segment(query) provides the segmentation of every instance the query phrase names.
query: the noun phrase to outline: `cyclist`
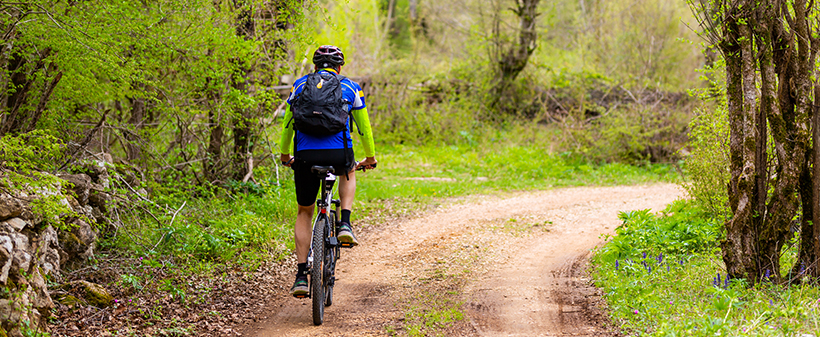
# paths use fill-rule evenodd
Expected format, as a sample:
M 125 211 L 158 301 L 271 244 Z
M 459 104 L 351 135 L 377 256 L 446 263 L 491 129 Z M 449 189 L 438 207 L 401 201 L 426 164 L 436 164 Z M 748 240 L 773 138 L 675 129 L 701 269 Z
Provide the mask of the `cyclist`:
M 315 203 L 320 186 L 320 178 L 310 171 L 312 165 L 322 165 L 333 166 L 339 178 L 339 192 L 341 204 L 341 223 L 337 228 L 337 237 L 340 242 L 359 245 L 353 233 L 350 218 L 356 186 L 355 168 L 373 168 L 376 163 L 373 136 L 361 86 L 349 79 L 341 79 L 342 97 L 351 103 L 346 107 L 352 115 L 361 134 L 366 159 L 355 164 L 350 128 L 350 121 L 348 117 L 346 130 L 330 136 L 313 136 L 294 130 L 293 123 L 285 122 L 280 142 L 282 151 L 280 159 L 285 165 L 293 168 L 298 208 L 294 231 L 297 260 L 297 268 L 296 279 L 291 289 L 292 296 L 303 296 L 309 293 L 307 278 L 307 258 L 312 234 L 311 223 Z M 327 45 L 318 48 L 312 58 L 315 72 L 332 72 L 339 74 L 345 62 L 343 52 L 337 46 Z M 288 121 L 292 118 L 291 105 L 293 101 L 302 90 L 306 81 L 307 75 L 295 81 L 288 99 L 284 120 Z

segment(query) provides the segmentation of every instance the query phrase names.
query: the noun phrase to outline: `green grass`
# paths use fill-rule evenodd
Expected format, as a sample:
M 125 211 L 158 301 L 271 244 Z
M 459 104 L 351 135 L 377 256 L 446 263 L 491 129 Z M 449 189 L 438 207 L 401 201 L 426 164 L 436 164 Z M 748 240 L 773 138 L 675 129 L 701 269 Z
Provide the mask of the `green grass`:
M 275 167 L 259 166 L 255 171 L 256 183 L 228 183 L 228 189 L 182 191 L 171 187 L 153 186 L 152 201 L 122 209 L 118 215 L 125 225 L 101 242 L 102 258 L 125 259 L 136 262 L 123 268 L 121 277 L 114 280 L 120 288 L 136 293 L 156 291 L 163 292 L 182 303 L 198 300 L 187 284 L 179 282 L 191 275 L 205 275 L 227 270 L 254 271 L 261 264 L 291 256 L 294 248 L 292 229 L 296 208 L 292 171 L 280 166 L 278 176 Z M 600 165 L 587 164 L 568 154 L 553 154 L 540 145 L 516 145 L 516 141 L 488 139 L 480 143 L 472 141 L 454 145 L 403 146 L 381 144 L 378 148 L 379 169 L 357 174 L 357 191 L 352 218 L 354 222 L 367 218 L 370 223 L 377 223 L 395 216 L 440 203 L 449 198 L 475 194 L 503 193 L 509 191 L 546 189 L 572 186 L 633 184 L 678 180 L 677 171 L 670 165 L 633 166 L 615 163 Z M 520 219 L 514 219 L 506 226 L 513 232 L 517 228 L 539 226 Z M 154 270 L 165 270 L 167 281 L 151 275 Z M 430 317 L 420 317 L 418 322 L 436 322 L 437 312 Z
M 741 281 L 732 280 L 727 283 L 725 269 L 716 246 L 719 224 L 704 220 L 705 216 L 691 201 L 677 201 L 669 206 L 664 215 L 656 216 L 641 211 L 622 214 L 624 224 L 617 229 L 617 235 L 596 251 L 593 261 L 596 286 L 603 287 L 612 318 L 628 335 L 639 336 L 799 336 L 820 335 L 820 289 L 813 285 L 784 286 L 767 283 L 751 288 Z M 793 262 L 797 251 L 789 249 L 783 259 Z
M 358 174 L 356 201 L 353 215 L 354 220 L 385 208 L 386 201 L 411 208 L 439 202 L 444 198 L 503 191 L 530 190 L 570 186 L 632 184 L 675 180 L 679 177 L 671 165 L 650 165 L 639 167 L 615 163 L 596 166 L 572 160 L 570 155 L 553 154 L 537 145 L 518 146 L 490 140 L 481 145 L 475 142 L 458 145 L 425 146 L 379 145 L 379 169 Z M 173 256 L 186 264 L 217 263 L 240 260 L 244 265 L 256 259 L 283 258 L 293 250 L 292 225 L 296 209 L 291 170 L 280 166 L 278 182 L 273 167 L 260 167 L 255 173 L 259 184 L 231 183 L 228 191 L 196 191 L 198 196 L 192 197 L 188 194 L 158 194 L 153 203 L 147 203 L 141 206 L 153 214 L 121 214 L 128 226 L 107 243 L 108 247 L 121 247 L 138 256 Z
M 443 330 L 447 328 L 451 323 L 464 319 L 464 314 L 460 309 L 462 303 L 455 302 L 441 295 L 424 294 L 423 296 L 419 296 L 405 313 L 405 321 L 409 323 L 405 328 L 409 336 L 444 336 Z
M 639 167 L 616 163 L 595 166 L 569 160 L 569 155 L 553 154 L 538 146 L 519 146 L 489 143 L 484 146 L 466 145 L 407 147 L 401 145 L 382 147 L 378 158 L 380 162 L 378 169 L 359 176 L 357 198 L 365 203 L 375 200 L 395 198 L 406 198 L 418 201 L 431 197 L 446 197 L 499 191 L 532 190 L 571 186 L 632 184 L 662 181 L 672 181 L 678 178 L 671 165 L 651 165 Z

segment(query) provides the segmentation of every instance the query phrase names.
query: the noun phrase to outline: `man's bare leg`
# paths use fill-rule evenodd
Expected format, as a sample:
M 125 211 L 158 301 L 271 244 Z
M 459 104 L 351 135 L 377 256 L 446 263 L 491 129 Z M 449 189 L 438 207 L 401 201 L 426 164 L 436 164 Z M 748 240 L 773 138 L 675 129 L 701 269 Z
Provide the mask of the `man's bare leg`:
M 294 229 L 295 241 L 295 246 L 297 258 L 297 263 L 306 263 L 312 235 L 312 229 L 311 222 L 314 209 L 314 205 L 304 206 L 299 205 L 298 208 L 296 221 Z
M 341 203 L 341 210 L 352 210 L 352 206 L 354 201 L 356 188 L 356 183 L 355 170 L 348 173 L 347 177 L 344 175 L 339 176 L 339 192 Z
M 291 294 L 297 297 L 302 297 L 308 295 L 309 291 L 307 279 L 307 257 L 310 247 L 310 243 L 312 235 L 312 229 L 311 222 L 314 206 L 304 206 L 298 205 L 296 221 L 294 227 L 294 239 L 297 258 L 297 277 L 291 290 Z

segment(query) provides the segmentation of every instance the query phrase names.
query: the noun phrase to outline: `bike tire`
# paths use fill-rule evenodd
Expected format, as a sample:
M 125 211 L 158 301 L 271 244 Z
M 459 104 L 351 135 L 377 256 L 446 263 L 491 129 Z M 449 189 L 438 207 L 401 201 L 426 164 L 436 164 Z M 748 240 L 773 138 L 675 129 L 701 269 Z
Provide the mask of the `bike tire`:
M 335 272 L 335 263 L 338 258 L 339 251 L 337 247 L 330 247 L 329 245 L 325 251 L 325 267 L 326 269 L 325 274 L 327 278 L 325 288 L 325 306 L 328 307 L 333 304 L 333 285 L 330 285 L 329 278 L 334 276 Z M 337 217 L 336 210 L 331 210 L 330 213 L 329 219 L 332 219 L 333 225 L 329 230 L 333 231 L 335 237 L 335 229 Z
M 324 287 L 325 281 L 323 276 L 325 267 L 325 232 L 327 217 L 319 217 L 313 227 L 312 248 L 313 264 L 311 267 L 311 292 L 313 321 L 314 325 L 321 325 L 323 322 L 325 295 Z
M 325 266 L 324 264 L 325 272 L 324 290 L 325 294 L 325 306 L 327 307 L 331 306 L 333 301 L 332 297 L 333 287 L 329 281 L 333 274 L 333 270 L 330 269 L 333 264 L 333 259 L 335 258 L 335 254 L 332 247 L 328 247 L 325 251 Z

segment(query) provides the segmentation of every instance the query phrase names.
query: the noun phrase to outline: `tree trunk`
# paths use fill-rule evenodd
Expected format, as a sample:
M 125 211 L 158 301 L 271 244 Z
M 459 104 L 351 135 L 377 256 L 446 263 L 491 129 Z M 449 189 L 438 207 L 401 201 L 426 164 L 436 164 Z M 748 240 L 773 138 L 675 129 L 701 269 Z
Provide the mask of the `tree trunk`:
M 219 167 L 221 162 L 224 133 L 224 128 L 218 115 L 215 113 L 214 108 L 209 109 L 208 118 L 210 131 L 209 136 L 209 145 L 207 151 L 208 155 L 203 165 L 204 165 L 205 176 L 209 183 L 213 183 L 220 180 L 220 171 Z
M 790 282 L 806 270 L 817 276 L 817 260 L 820 255 L 820 229 L 812 223 L 820 218 L 820 140 L 820 108 L 814 105 L 820 94 L 820 84 L 811 84 L 816 72 L 816 56 L 820 38 L 810 22 L 813 4 L 806 0 L 757 2 L 746 0 L 720 2 L 702 1 L 701 23 L 720 24 L 721 32 L 711 31 L 708 36 L 718 45 L 726 60 L 727 102 L 730 130 L 730 179 L 728 187 L 729 204 L 734 216 L 725 223 L 726 237 L 721 244 L 723 258 L 730 278 L 745 278 L 752 286 L 762 280 L 781 281 L 780 254 L 796 227 L 795 219 L 802 205 L 799 263 L 791 270 Z M 720 20 L 713 20 L 716 12 L 723 16 Z M 769 163 L 769 148 L 773 154 Z
M 800 281 L 803 275 L 809 274 L 818 277 L 817 261 L 820 256 L 820 231 L 813 224 L 818 217 L 818 193 L 820 186 L 820 168 L 818 168 L 818 141 L 820 137 L 818 118 L 819 107 L 816 103 L 820 94 L 820 86 L 812 83 L 811 77 L 817 74 L 815 66 L 816 54 L 820 43 L 809 22 L 811 4 L 807 4 L 805 0 L 796 0 L 794 4 L 793 28 L 795 32 L 797 51 L 793 58 L 797 66 L 796 75 L 792 82 L 795 88 L 796 107 L 794 117 L 794 125 L 789 139 L 793 141 L 795 158 L 793 162 L 800 167 L 799 188 L 802 207 L 802 214 L 800 228 L 802 234 L 797 262 L 790 272 L 794 281 Z M 813 162 L 813 167 L 808 166 Z
M 797 265 L 797 274 L 802 273 L 816 277 L 820 277 L 820 267 L 818 267 L 818 261 L 820 261 L 820 225 L 813 225 L 816 221 L 820 220 L 820 104 L 815 104 L 812 119 L 812 144 L 813 144 L 811 157 L 812 169 L 812 174 L 809 188 L 813 191 L 809 204 L 804 203 L 803 213 L 805 218 L 806 214 L 811 214 L 811 218 L 802 222 L 801 227 L 802 232 L 800 251 Z M 814 99 L 816 103 L 820 98 L 820 84 L 815 84 Z
M 721 244 L 723 256 L 729 277 L 750 279 L 754 282 L 758 274 L 758 267 L 754 258 L 757 254 L 756 238 L 758 233 L 755 224 L 754 204 L 755 180 L 755 141 L 753 137 L 754 105 L 745 94 L 756 95 L 750 88 L 754 88 L 753 74 L 755 70 L 748 68 L 753 64 L 751 50 L 751 31 L 747 24 L 739 25 L 736 20 L 730 20 L 740 11 L 736 7 L 727 9 L 724 32 L 725 39 L 721 45 L 727 64 L 727 105 L 730 128 L 730 180 L 728 188 L 729 203 L 734 215 L 726 224 L 726 238 Z
M 501 87 L 506 87 L 512 82 L 525 67 L 529 58 L 536 48 L 537 36 L 536 25 L 537 11 L 537 7 L 540 0 L 517 0 L 517 7 L 514 11 L 519 18 L 518 39 L 518 43 L 510 47 L 499 61 L 499 67 L 501 74 Z
M 234 149 L 232 157 L 233 171 L 232 178 L 235 180 L 241 180 L 249 173 L 250 167 L 247 163 L 250 155 L 250 143 L 252 135 L 252 131 L 250 123 L 251 119 L 250 109 L 245 107 L 239 107 L 234 113 L 234 117 L 232 122 L 233 126 Z M 253 39 L 254 35 L 254 26 L 253 13 L 249 8 L 241 11 L 238 18 L 237 35 L 242 37 L 247 40 Z M 236 63 L 240 67 L 236 70 L 239 74 L 239 79 L 233 82 L 233 87 L 243 93 L 248 90 L 249 84 L 253 71 L 250 66 L 246 64 L 245 60 L 237 60 Z
M 510 108 L 499 105 L 504 101 L 500 97 L 509 97 L 508 93 L 514 81 L 526 66 L 529 58 L 535 50 L 537 41 L 536 19 L 538 15 L 537 10 L 539 0 L 516 0 L 516 8 L 512 9 L 518 18 L 517 42 L 510 45 L 501 42 L 502 36 L 495 36 L 496 41 L 493 52 L 497 66 L 498 77 L 492 91 L 491 106 L 505 110 Z M 498 35 L 502 34 L 500 27 L 500 15 L 496 15 L 494 19 L 493 35 Z
M 139 133 L 145 119 L 146 109 L 145 99 L 139 98 L 130 98 L 131 106 L 131 114 L 129 118 L 128 123 L 131 128 L 131 130 L 125 132 L 124 137 L 126 141 L 126 158 L 130 163 L 134 163 L 138 161 L 142 158 L 142 148 L 139 143 L 140 139 Z
M 409 0 L 409 16 L 411 24 L 415 25 L 418 19 L 418 11 L 417 13 L 418 0 Z
M 6 105 L 0 126 L 0 135 L 8 133 L 25 133 L 34 129 L 40 118 L 50 96 L 62 77 L 62 73 L 57 71 L 56 67 L 46 61 L 52 53 L 51 48 L 46 48 L 38 53 L 39 60 L 30 71 L 27 71 L 27 57 L 22 49 L 18 47 L 13 49 L 7 65 L 7 69 L 10 76 L 7 90 L 11 93 L 5 98 Z M 34 73 L 44 72 L 47 78 L 39 95 L 34 93 L 35 88 Z M 50 78 L 50 73 L 54 73 Z

